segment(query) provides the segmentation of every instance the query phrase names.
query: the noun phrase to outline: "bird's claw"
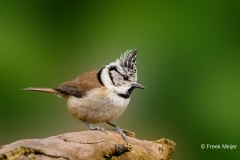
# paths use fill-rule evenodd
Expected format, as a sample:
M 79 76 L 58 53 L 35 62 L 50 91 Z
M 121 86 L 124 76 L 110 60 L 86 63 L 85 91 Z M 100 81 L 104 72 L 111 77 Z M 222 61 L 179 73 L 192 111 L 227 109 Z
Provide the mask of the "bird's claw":
M 97 126 L 97 127 L 90 126 L 89 128 L 92 130 L 98 130 L 104 132 L 105 132 L 105 129 L 101 127 Z
M 122 135 L 122 136 L 127 143 L 128 143 L 128 139 L 126 135 L 120 128 L 116 126 L 115 131 Z

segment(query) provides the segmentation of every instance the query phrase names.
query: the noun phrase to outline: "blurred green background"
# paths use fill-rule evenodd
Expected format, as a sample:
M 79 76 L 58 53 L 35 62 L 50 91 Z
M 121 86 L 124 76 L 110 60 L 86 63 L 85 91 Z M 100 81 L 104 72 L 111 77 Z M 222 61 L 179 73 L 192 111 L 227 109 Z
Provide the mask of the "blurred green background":
M 74 119 L 67 110 L 65 101 L 53 95 L 21 91 L 20 89 L 28 87 L 55 87 L 65 81 L 70 80 L 87 71 L 97 69 L 119 57 L 121 52 L 131 49 L 138 48 L 138 81 L 145 86 L 146 90 L 135 90 L 128 108 L 121 117 L 113 122 L 121 127 L 135 132 L 138 139 L 156 140 L 164 137 L 170 139 L 178 144 L 172 158 L 181 160 L 192 159 L 236 159 L 240 157 L 240 124 L 240 30 L 240 1 L 152 1 L 52 1 L 0 1 L 0 85 L 1 89 L 0 96 L 1 103 L 0 110 L 0 146 L 20 139 L 37 138 L 42 138 L 68 132 L 79 131 L 88 129 L 84 124 Z M 236 150 L 209 150 L 200 148 L 200 144 L 231 144 L 238 145 Z M 99 124 L 106 128 L 112 128 L 107 125 Z

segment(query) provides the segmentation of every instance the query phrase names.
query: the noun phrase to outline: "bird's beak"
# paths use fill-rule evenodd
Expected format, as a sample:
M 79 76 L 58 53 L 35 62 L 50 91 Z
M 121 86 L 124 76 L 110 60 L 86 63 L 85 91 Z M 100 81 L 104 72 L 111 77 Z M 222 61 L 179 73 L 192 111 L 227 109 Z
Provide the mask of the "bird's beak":
M 146 88 L 142 85 L 136 82 L 132 84 L 132 88 L 133 87 L 141 89 L 145 89 Z

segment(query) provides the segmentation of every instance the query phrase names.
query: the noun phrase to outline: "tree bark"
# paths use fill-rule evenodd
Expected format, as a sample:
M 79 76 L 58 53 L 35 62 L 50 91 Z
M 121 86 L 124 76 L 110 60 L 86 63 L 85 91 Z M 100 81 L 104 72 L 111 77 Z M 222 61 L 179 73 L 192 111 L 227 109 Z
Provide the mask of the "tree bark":
M 41 160 L 48 160 L 52 159 L 57 160 L 80 160 L 84 159 L 89 160 L 103 160 L 107 159 L 112 160 L 125 160 L 148 159 L 170 160 L 172 152 L 173 152 L 176 145 L 173 141 L 163 138 L 159 140 L 155 141 L 149 141 L 136 139 L 134 133 L 129 131 L 124 130 L 125 134 L 129 137 L 129 141 L 128 145 L 123 139 L 122 136 L 114 131 L 107 130 L 104 132 L 93 130 L 78 132 L 66 133 L 42 139 L 28 139 L 20 140 L 4 146 L 0 147 L 0 160 L 28 160 L 32 159 Z

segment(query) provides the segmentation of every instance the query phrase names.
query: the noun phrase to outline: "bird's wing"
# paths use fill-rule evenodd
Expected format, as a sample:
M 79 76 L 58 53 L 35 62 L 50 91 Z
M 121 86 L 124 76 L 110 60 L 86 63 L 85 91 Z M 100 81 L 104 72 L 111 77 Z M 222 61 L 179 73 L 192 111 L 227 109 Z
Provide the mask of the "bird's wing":
M 81 97 L 83 97 L 86 93 L 86 92 L 95 88 L 98 88 L 103 86 L 100 81 L 98 77 L 98 72 L 101 70 L 92 70 L 94 71 L 87 72 L 82 75 L 71 81 L 64 82 L 64 83 L 57 87 L 53 88 L 54 89 L 63 94 L 68 95 L 73 95 L 80 98 Z

